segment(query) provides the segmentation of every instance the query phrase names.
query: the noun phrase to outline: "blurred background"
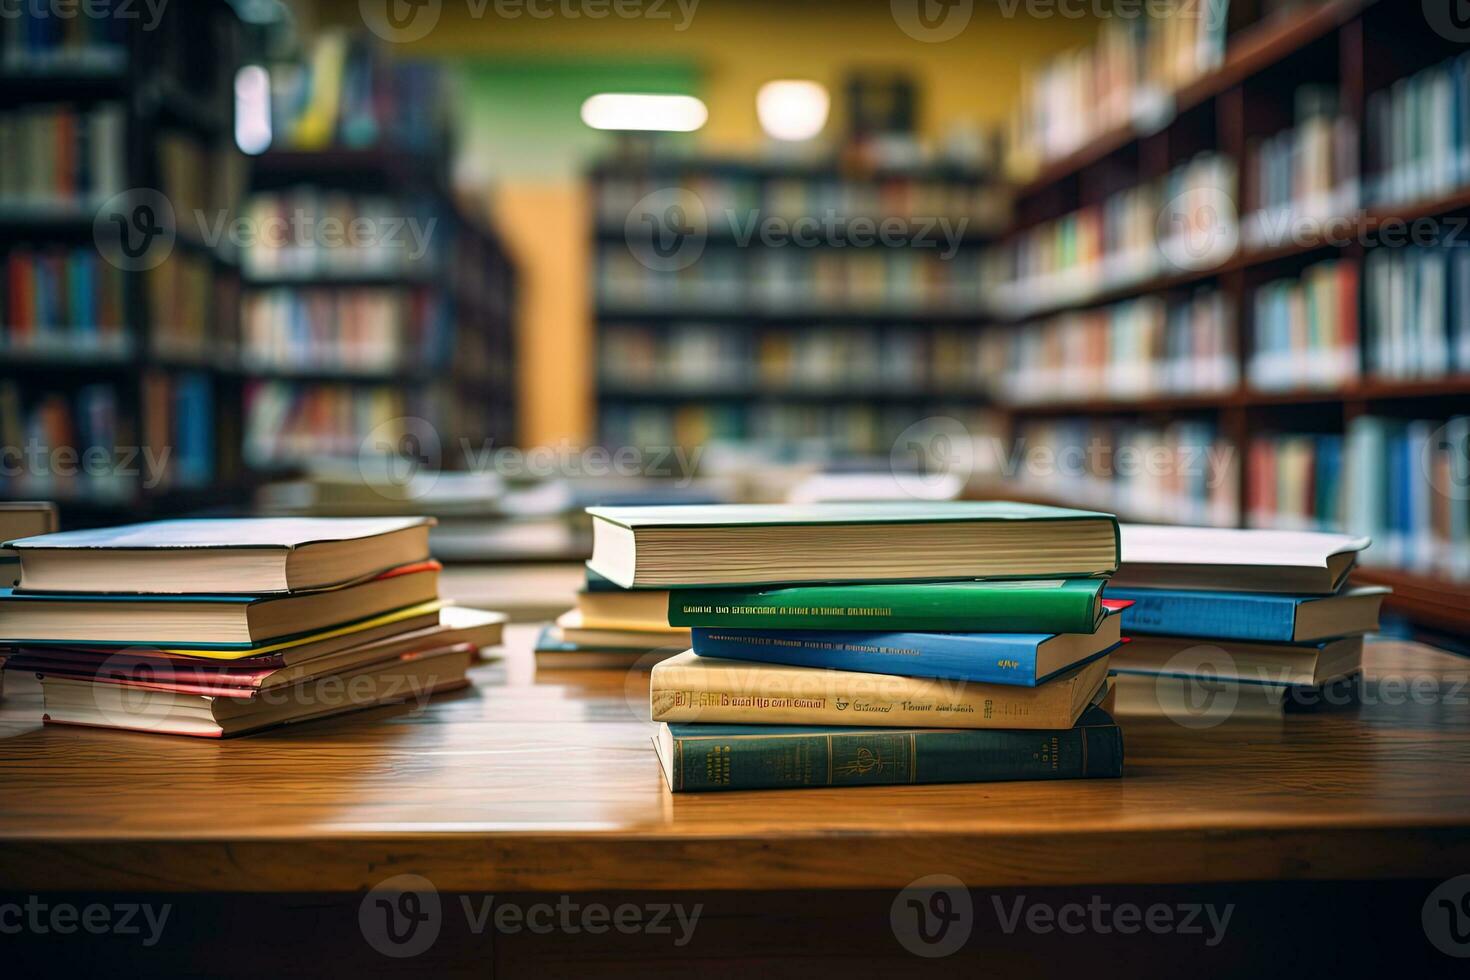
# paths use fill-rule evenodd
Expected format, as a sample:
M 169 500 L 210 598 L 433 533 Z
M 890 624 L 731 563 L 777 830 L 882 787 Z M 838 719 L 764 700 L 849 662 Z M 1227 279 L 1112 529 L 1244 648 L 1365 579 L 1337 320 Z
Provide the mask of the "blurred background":
M 198 513 L 436 513 L 436 555 L 466 564 L 578 559 L 588 548 L 583 506 L 613 502 L 994 497 L 1093 507 L 1139 521 L 1353 531 L 1374 536 L 1362 579 L 1395 586 L 1394 608 L 1412 623 L 1465 634 L 1470 595 L 1470 128 L 1470 29 L 1431 5 L 1325 0 L 180 0 L 74 4 L 23 0 L 0 15 L 0 496 L 57 501 L 64 527 Z

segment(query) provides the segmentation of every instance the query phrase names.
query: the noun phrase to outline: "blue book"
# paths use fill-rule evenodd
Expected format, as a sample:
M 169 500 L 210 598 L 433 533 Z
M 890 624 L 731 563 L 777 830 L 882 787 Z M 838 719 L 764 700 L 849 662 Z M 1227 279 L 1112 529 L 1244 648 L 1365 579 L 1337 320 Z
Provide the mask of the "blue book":
M 1379 608 L 1388 589 L 1377 587 L 1351 588 L 1329 596 L 1299 596 L 1258 593 L 1107 587 L 1107 599 L 1125 599 L 1134 603 L 1122 611 L 1122 630 L 1128 634 L 1177 636 L 1213 639 L 1284 643 L 1303 643 L 1378 629 Z
M 700 656 L 880 674 L 947 679 L 1028 687 L 1034 687 L 1109 652 L 1120 643 L 1120 617 L 1114 612 L 1107 615 L 1095 634 L 945 633 L 792 630 L 784 631 L 696 628 L 692 630 L 692 650 Z

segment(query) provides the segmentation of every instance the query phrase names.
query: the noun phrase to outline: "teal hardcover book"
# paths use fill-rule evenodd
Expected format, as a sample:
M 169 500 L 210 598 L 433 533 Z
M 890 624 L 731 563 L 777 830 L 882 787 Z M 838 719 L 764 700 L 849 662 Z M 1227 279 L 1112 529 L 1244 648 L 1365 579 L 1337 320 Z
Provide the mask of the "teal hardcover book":
M 654 742 L 668 785 L 673 792 L 1059 779 L 1110 778 L 1122 776 L 1123 742 L 1121 731 L 1106 710 L 1095 706 L 1087 710 L 1072 729 L 1053 731 L 899 729 L 663 724 Z

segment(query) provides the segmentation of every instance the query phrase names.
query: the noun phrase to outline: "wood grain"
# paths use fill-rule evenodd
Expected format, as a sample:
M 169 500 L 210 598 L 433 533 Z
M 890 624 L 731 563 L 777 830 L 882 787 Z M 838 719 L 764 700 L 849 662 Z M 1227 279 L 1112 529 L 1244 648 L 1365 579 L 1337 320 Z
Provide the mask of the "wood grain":
M 1429 877 L 1470 870 L 1470 662 L 1419 645 L 1371 645 L 1364 705 L 1270 722 L 1235 720 L 1198 732 L 1162 719 L 1126 719 L 1127 771 L 1123 780 L 674 795 L 666 790 L 648 738 L 646 674 L 593 671 L 534 675 L 529 649 L 534 627 L 512 627 L 505 660 L 475 669 L 475 687 L 416 708 L 391 708 L 224 742 L 40 726 L 38 696 L 12 675 L 0 719 L 0 888 L 280 891 L 354 891 L 405 870 L 428 875 L 445 889 L 522 891 L 702 887 L 717 889 L 901 887 L 920 875 L 946 871 L 975 887 L 1055 884 Z

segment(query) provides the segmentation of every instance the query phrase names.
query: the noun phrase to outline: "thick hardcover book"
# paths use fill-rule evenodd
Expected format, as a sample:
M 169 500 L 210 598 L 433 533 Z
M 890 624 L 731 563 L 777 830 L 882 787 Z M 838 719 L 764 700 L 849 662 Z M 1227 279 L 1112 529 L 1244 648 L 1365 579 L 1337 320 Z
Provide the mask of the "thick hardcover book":
M 592 507 L 594 546 L 588 568 L 625 588 L 660 588 L 832 582 L 1095 577 L 1115 572 L 1118 562 L 1118 526 L 1114 515 L 999 501 L 979 502 L 907 502 L 661 507 Z
M 1263 642 L 1298 643 L 1376 630 L 1383 597 L 1391 590 L 1381 587 L 1350 588 L 1331 596 L 1304 596 L 1161 589 L 1133 589 L 1108 587 L 1108 598 L 1130 600 L 1133 604 L 1123 612 L 1122 629 L 1129 634 L 1182 636 Z
M 667 783 L 674 792 L 693 791 L 1120 777 L 1124 755 L 1121 731 L 1104 709 L 1092 706 L 1072 728 L 1054 731 L 998 730 L 924 730 L 663 724 L 654 741 Z
M 650 684 L 651 716 L 654 721 L 735 724 L 835 725 L 850 724 L 890 728 L 930 727 L 976 729 L 1058 729 L 1071 727 L 1105 682 L 1110 658 L 1101 656 L 1037 688 L 704 658 L 690 651 L 654 666 Z
M 1347 577 L 1359 553 L 1371 543 L 1367 538 L 1315 532 L 1134 525 L 1122 526 L 1121 563 L 1111 583 L 1120 588 L 1154 588 L 1327 595 L 1337 592 Z
M 1095 633 L 1073 634 L 868 632 L 834 631 L 756 631 L 694 628 L 693 652 L 701 656 L 876 673 L 1034 687 L 1120 644 L 1120 616 L 1115 613 L 1103 621 Z
M 775 630 L 895 630 L 936 632 L 1035 633 L 1092 633 L 1103 617 L 1102 579 L 1056 579 L 1022 581 L 966 581 L 802 586 L 771 589 L 692 589 L 671 591 L 668 603 L 668 622 L 674 626 Z

